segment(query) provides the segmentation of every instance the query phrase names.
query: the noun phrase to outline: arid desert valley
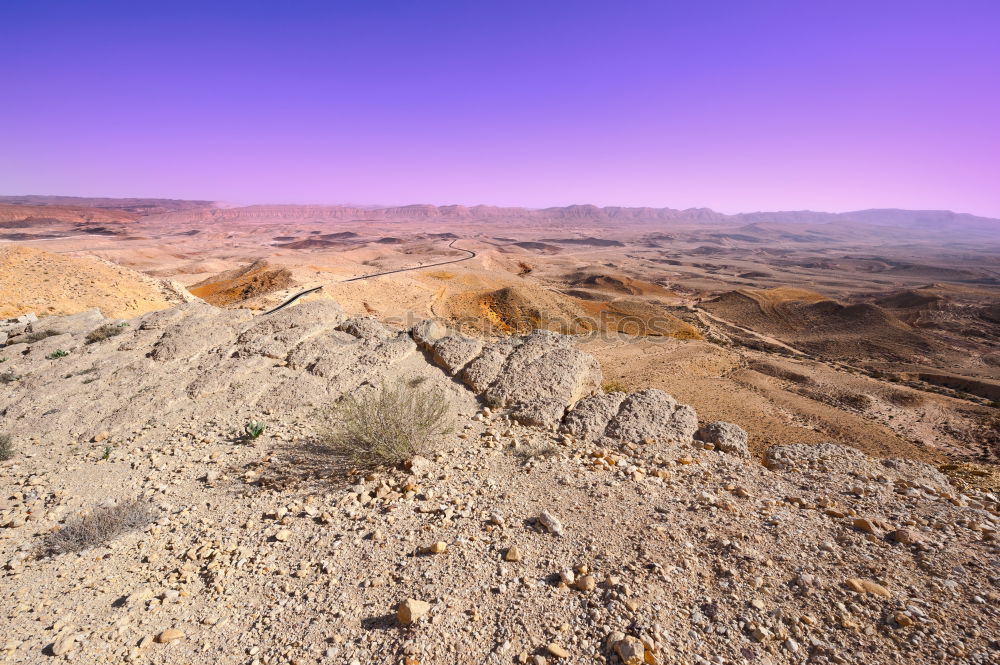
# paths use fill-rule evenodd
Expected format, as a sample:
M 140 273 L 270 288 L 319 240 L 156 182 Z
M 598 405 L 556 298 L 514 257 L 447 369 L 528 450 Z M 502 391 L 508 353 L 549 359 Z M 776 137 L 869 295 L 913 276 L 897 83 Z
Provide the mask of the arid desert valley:
M 0 432 L 11 452 L 0 464 L 0 614 L 8 628 L 0 638 L 0 663 L 349 663 L 531 663 L 995 663 L 1000 655 L 1000 517 L 1000 220 L 940 211 L 779 212 L 726 215 L 714 211 L 577 206 L 543 209 L 415 205 L 403 207 L 232 205 L 203 201 L 0 196 Z M 419 454 L 394 463 L 337 457 L 324 448 L 325 408 L 388 386 L 443 395 L 448 423 Z M 87 517 L 131 501 L 134 512 L 105 542 L 88 541 Z

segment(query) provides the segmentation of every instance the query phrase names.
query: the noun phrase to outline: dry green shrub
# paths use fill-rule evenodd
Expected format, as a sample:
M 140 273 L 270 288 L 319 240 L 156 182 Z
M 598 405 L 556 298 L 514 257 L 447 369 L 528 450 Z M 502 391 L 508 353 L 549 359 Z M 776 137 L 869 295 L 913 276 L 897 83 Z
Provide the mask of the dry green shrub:
M 898 391 L 891 391 L 887 393 L 886 398 L 889 402 L 897 406 L 904 407 L 913 407 L 922 405 L 925 401 L 924 396 L 914 392 Z
M 749 364 L 750 369 L 766 375 L 785 380 L 802 385 L 814 385 L 815 381 L 810 377 L 804 374 L 764 361 L 754 361 Z
M 360 395 L 349 395 L 327 410 L 321 442 L 341 461 L 359 468 L 401 464 L 415 456 L 429 452 L 435 438 L 448 433 L 451 427 L 446 396 L 439 391 L 422 389 L 405 384 L 400 384 L 394 387 L 383 386 Z
M 836 402 L 845 407 L 862 411 L 872 408 L 874 401 L 868 395 L 857 393 L 838 393 L 834 398 Z
M 91 331 L 85 336 L 85 344 L 92 344 L 122 334 L 125 330 L 125 326 L 118 324 L 105 324 Z
M 544 443 L 525 443 L 515 447 L 514 452 L 517 456 L 523 459 L 541 458 L 544 459 L 557 455 L 561 450 L 554 444 L 542 442 Z
M 51 330 L 45 330 L 43 331 L 34 331 L 26 333 L 16 341 L 18 342 L 31 344 L 59 334 L 58 332 Z
M 616 380 L 609 380 L 603 384 L 602 388 L 605 393 L 611 393 L 618 392 L 629 393 L 629 387 L 623 382 Z
M 5 434 L 0 434 L 0 461 L 6 461 L 12 459 L 15 454 L 15 449 L 12 443 L 10 435 Z
M 78 552 L 106 544 L 120 535 L 146 527 L 155 519 L 155 512 L 151 502 L 141 499 L 132 499 L 108 506 L 101 506 L 66 523 L 63 528 L 50 534 L 45 538 L 42 548 L 42 555 L 53 555 L 71 552 Z

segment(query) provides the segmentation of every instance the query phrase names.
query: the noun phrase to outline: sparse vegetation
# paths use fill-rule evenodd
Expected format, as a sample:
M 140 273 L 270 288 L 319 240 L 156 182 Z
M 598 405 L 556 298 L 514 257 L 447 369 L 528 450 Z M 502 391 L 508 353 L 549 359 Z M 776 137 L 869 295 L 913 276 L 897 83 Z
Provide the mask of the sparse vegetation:
M 369 467 L 400 464 L 416 455 L 428 452 L 434 439 L 451 431 L 446 397 L 440 391 L 419 389 L 404 384 L 396 387 L 383 387 L 359 396 L 349 395 L 327 411 L 326 429 L 321 436 L 323 442 L 335 456 L 357 467 Z
M 919 394 L 911 392 L 892 390 L 886 395 L 886 399 L 891 403 L 897 406 L 906 407 L 914 407 L 923 404 L 925 400 L 923 396 Z
M 46 556 L 87 550 L 107 543 L 125 533 L 143 528 L 153 521 L 155 514 L 153 507 L 148 501 L 139 498 L 127 500 L 110 506 L 101 506 L 69 522 L 61 529 L 48 535 L 44 541 L 41 553 Z
M 105 324 L 90 332 L 85 336 L 85 344 L 92 344 L 122 334 L 129 325 L 126 321 L 116 324 Z
M 8 384 L 12 383 L 21 379 L 21 376 L 17 374 L 11 370 L 5 371 L 7 372 L 0 373 L 0 384 Z
M 523 444 L 515 447 L 514 451 L 516 455 L 524 459 L 541 458 L 547 458 L 556 455 L 559 451 L 558 447 L 550 443 Z
M 81 370 L 67 374 L 63 377 L 67 379 L 79 376 L 90 374 L 97 372 L 97 366 L 92 366 L 92 367 Z
M 102 455 L 102 460 L 109 460 L 113 451 L 113 446 L 105 446 Z
M 0 461 L 7 461 L 13 458 L 15 454 L 15 450 L 10 437 L 8 434 L 0 434 Z
M 255 440 L 261 436 L 265 431 L 267 426 L 264 422 L 254 420 L 247 422 L 244 426 L 244 437 L 248 440 Z
M 24 334 L 22 338 L 21 338 L 16 341 L 30 344 L 37 342 L 52 336 L 58 335 L 57 331 L 49 330 L 42 331 L 34 331 Z
M 70 353 L 62 349 L 58 349 L 51 353 L 46 356 L 47 359 L 57 359 L 65 357 Z
M 623 382 L 616 380 L 610 380 L 603 384 L 602 388 L 605 393 L 623 392 L 625 393 L 629 392 L 629 387 Z

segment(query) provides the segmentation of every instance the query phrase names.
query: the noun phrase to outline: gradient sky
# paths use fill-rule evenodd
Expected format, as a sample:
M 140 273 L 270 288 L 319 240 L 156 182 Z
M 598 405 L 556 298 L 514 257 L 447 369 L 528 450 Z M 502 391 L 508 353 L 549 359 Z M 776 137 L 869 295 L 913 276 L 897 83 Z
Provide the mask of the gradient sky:
M 1000 2 L 952 0 L 628 1 L 597 2 L 380 0 L 235 2 L 1 0 L 0 5 L 0 193 L 201 198 L 245 203 L 266 202 L 400 204 L 416 202 L 542 206 L 581 203 L 713 208 L 727 212 L 808 208 L 835 211 L 875 207 L 942 208 L 1000 217 Z

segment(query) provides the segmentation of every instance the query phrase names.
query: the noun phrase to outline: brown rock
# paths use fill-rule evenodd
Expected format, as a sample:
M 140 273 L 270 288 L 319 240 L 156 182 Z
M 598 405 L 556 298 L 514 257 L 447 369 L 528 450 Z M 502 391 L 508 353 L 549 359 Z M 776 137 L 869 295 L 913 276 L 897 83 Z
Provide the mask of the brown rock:
M 907 529 L 899 529 L 890 533 L 890 537 L 894 542 L 905 545 L 910 545 L 915 544 L 921 541 L 919 533 L 911 529 Z
M 398 605 L 397 614 L 397 619 L 401 624 L 408 625 L 414 623 L 429 612 L 431 606 L 427 602 L 415 599 L 406 599 Z
M 849 588 L 854 591 L 860 593 L 869 593 L 886 598 L 891 598 L 891 593 L 883 586 L 871 580 L 856 578 L 849 578 L 846 583 Z
M 55 641 L 51 647 L 52 654 L 56 656 L 61 656 L 73 650 L 77 647 L 76 634 L 70 634 Z
M 154 639 L 158 643 L 165 644 L 179 640 L 184 638 L 184 634 L 180 629 L 172 628 L 163 631 Z
M 642 665 L 645 659 L 645 649 L 642 641 L 632 636 L 628 636 L 614 644 L 614 650 L 624 665 Z
M 570 654 L 568 650 L 558 644 L 554 643 L 549 643 L 546 648 L 549 654 L 558 659 L 564 659 L 569 658 Z
M 872 521 L 864 518 L 857 518 L 853 520 L 853 526 L 867 533 L 873 534 L 877 535 L 878 531 Z
M 515 545 L 512 545 L 507 551 L 504 557 L 506 561 L 513 562 L 518 562 L 522 560 L 523 556 L 519 548 Z

